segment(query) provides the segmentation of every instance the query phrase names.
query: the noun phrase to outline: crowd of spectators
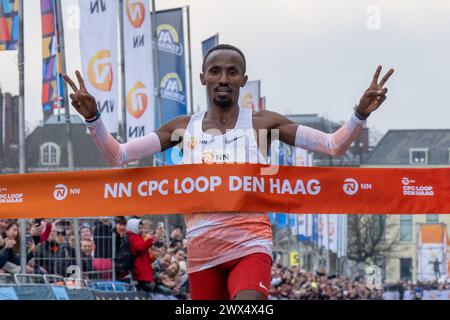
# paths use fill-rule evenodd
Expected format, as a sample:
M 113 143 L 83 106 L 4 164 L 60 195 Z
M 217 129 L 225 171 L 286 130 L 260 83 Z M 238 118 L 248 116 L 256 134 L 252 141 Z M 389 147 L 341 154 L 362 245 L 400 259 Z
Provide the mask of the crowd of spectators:
M 136 289 L 181 299 L 189 299 L 189 294 L 186 255 L 186 240 L 181 226 L 171 229 L 168 243 L 166 237 L 166 231 L 163 223 L 157 223 L 155 227 L 150 219 L 117 217 L 113 220 L 104 219 L 81 223 L 78 236 L 83 278 L 91 280 L 112 280 L 114 271 L 116 280 L 136 284 Z M 403 299 L 406 291 L 412 292 L 415 299 L 421 299 L 424 290 L 450 290 L 450 283 L 440 284 L 436 282 L 416 283 L 409 281 L 400 281 L 394 284 L 385 285 L 381 290 L 369 289 L 363 279 L 352 280 L 339 275 L 328 275 L 323 272 L 309 272 L 296 267 L 287 267 L 275 262 L 272 267 L 271 282 L 269 299 L 294 300 L 374 300 L 383 299 L 384 292 L 398 292 L 398 298 Z M 27 274 L 52 274 L 67 277 L 68 266 L 76 265 L 77 237 L 74 232 L 74 226 L 72 220 L 52 220 L 36 219 L 27 223 L 26 232 L 26 262 Z M 19 225 L 17 221 L 0 219 L 0 273 L 21 273 Z
M 297 267 L 286 267 L 276 263 L 272 267 L 270 294 L 269 299 L 280 300 L 375 300 L 382 299 L 383 290 L 369 289 L 364 281 L 352 280 L 339 275 L 328 275 L 323 272 L 308 272 Z
M 27 222 L 26 231 L 26 272 L 30 274 L 48 274 L 66 277 L 71 276 L 68 272 L 73 270 L 68 267 L 77 264 L 77 249 L 79 250 L 83 278 L 90 280 L 112 280 L 114 271 L 116 280 L 128 282 L 135 284 L 137 289 L 175 297 L 179 299 L 189 299 L 187 275 L 186 252 L 186 241 L 181 227 L 174 228 L 171 232 L 168 244 L 166 241 L 164 224 L 159 223 L 155 227 L 150 219 L 116 217 L 114 221 L 107 219 L 94 220 L 83 223 L 79 226 L 79 234 L 75 235 L 73 221 L 66 220 L 37 219 Z M 18 221 L 0 219 L 0 273 L 16 274 L 21 272 L 21 247 Z M 79 248 L 77 248 L 77 235 L 79 243 Z

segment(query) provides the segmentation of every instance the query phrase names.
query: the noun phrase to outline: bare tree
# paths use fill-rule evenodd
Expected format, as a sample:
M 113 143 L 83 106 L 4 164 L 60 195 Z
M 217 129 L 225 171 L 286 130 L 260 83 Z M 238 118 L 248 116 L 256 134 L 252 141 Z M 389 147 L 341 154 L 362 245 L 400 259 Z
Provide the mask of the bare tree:
M 348 251 L 347 255 L 349 259 L 353 260 L 359 263 L 375 262 L 381 259 L 393 256 L 395 247 L 399 244 L 399 237 L 398 232 L 392 232 L 396 225 L 389 222 L 389 215 L 376 215 L 356 214 L 354 215 L 348 215 Z

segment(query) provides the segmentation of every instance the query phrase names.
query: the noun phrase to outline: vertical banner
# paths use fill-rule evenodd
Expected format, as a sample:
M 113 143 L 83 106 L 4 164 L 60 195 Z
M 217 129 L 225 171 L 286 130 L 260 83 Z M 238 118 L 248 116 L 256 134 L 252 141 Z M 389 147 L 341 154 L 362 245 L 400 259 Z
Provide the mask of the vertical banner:
M 80 31 L 80 42 L 82 66 L 85 83 L 87 89 L 97 100 L 97 105 L 107 129 L 112 133 L 118 132 L 118 85 L 117 81 L 118 71 L 118 31 L 117 27 L 118 7 L 118 1 L 94 0 L 79 0 L 81 28 Z
M 0 0 L 0 51 L 7 50 L 17 50 L 17 44 L 19 37 L 19 0 Z
M 299 148 L 293 148 L 292 156 L 293 158 L 293 165 L 298 166 L 312 166 L 312 161 L 313 153 L 310 153 L 306 150 Z
M 202 57 L 206 57 L 205 56 L 209 50 L 219 44 L 219 35 L 218 33 L 213 36 L 206 39 L 207 40 L 202 41 Z M 205 87 L 206 99 L 207 108 L 209 111 L 210 107 L 210 103 L 207 91 L 207 90 Z
M 298 214 L 297 217 L 297 232 L 296 232 L 298 240 L 303 242 L 304 241 L 309 241 L 311 238 L 311 234 L 308 229 L 308 221 L 309 215 L 307 214 Z
M 422 224 L 419 228 L 417 252 L 418 265 L 417 278 L 420 281 L 435 281 L 447 276 L 446 246 L 447 242 L 447 229 L 445 224 Z
M 318 229 L 319 245 L 320 247 L 324 247 L 325 249 L 329 249 L 329 245 L 328 224 L 328 214 L 320 214 L 322 215 L 318 215 Z
M 61 60 L 58 53 L 58 22 L 55 4 L 55 0 L 40 0 L 41 8 L 42 34 L 43 77 L 42 81 L 42 104 L 44 117 L 44 121 L 48 119 L 53 114 L 55 110 L 62 108 L 63 86 L 61 72 L 62 68 L 61 64 Z
M 154 106 L 155 102 L 154 97 L 153 61 L 152 54 L 152 42 L 149 0 L 124 0 L 123 5 L 122 12 L 124 24 L 124 61 L 125 65 L 126 115 L 126 123 L 127 141 L 143 136 L 154 130 Z
M 243 108 L 249 108 L 253 110 L 254 111 L 259 111 L 260 99 L 260 90 L 261 84 L 260 80 L 255 80 L 257 81 L 248 81 L 245 87 L 240 90 L 239 102 L 239 106 Z
M 338 234 L 337 233 L 339 215 L 337 214 L 328 214 L 328 227 L 327 225 L 328 233 L 328 249 L 332 252 L 337 253 L 338 250 L 337 241 Z
M 297 215 L 297 224 L 298 228 L 296 233 L 299 241 L 312 241 L 312 215 L 308 214 Z M 307 150 L 295 147 L 290 149 L 292 150 L 289 155 L 291 158 L 291 162 L 293 166 L 312 166 L 312 161 L 310 161 L 312 158 L 312 154 L 308 154 Z
M 339 258 L 347 256 L 347 234 L 348 226 L 347 221 L 348 217 L 347 214 L 339 214 L 338 217 L 337 239 L 337 254 Z
M 162 123 L 159 123 L 159 110 L 155 110 L 155 118 L 156 128 L 177 116 L 187 114 L 186 97 L 186 83 L 185 54 L 183 22 L 183 12 L 181 7 L 177 9 L 165 10 L 156 12 L 156 25 L 159 68 L 159 79 L 162 108 Z M 166 164 L 174 164 L 171 154 L 180 150 L 177 147 L 165 152 L 165 158 Z
M 210 49 L 218 45 L 219 39 L 219 34 L 216 34 L 212 36 L 203 41 L 202 42 L 202 54 L 204 58 L 205 56 Z

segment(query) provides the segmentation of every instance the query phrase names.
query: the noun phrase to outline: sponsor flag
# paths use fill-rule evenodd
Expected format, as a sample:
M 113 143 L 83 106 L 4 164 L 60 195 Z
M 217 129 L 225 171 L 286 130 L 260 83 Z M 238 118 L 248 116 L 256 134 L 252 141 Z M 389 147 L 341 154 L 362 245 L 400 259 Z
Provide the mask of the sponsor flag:
M 156 12 L 157 43 L 159 66 L 159 78 L 162 109 L 162 124 L 159 120 L 159 110 L 155 109 L 155 122 L 157 127 L 180 115 L 187 114 L 186 96 L 185 57 L 185 46 L 183 24 L 183 15 L 182 8 L 178 8 Z M 180 154 L 180 150 L 177 146 L 165 152 L 165 162 L 169 165 L 178 163 L 181 159 Z
M 347 234 L 348 226 L 347 221 L 348 217 L 347 214 L 339 214 L 338 217 L 337 238 L 337 253 L 338 257 L 343 257 L 347 256 Z
M 209 50 L 214 47 L 218 45 L 219 39 L 219 34 L 216 34 L 212 36 L 203 41 L 202 42 L 202 50 L 203 58 Z
M 215 34 L 214 36 L 210 37 L 202 42 L 202 56 L 205 57 L 205 56 L 209 50 L 219 44 L 219 34 Z M 207 90 L 205 87 L 206 99 L 207 107 L 209 110 L 210 106 L 210 102 L 208 96 Z
M 44 121 L 48 119 L 53 114 L 55 110 L 63 108 L 62 102 L 63 92 L 63 79 L 61 73 L 62 69 L 60 53 L 58 51 L 59 42 L 57 13 L 55 0 L 40 0 L 41 8 L 42 34 L 43 77 L 42 81 L 42 102 L 44 118 Z
M 260 90 L 261 84 L 260 80 L 255 80 L 257 81 L 248 81 L 244 88 L 241 88 L 240 92 L 239 101 L 239 106 L 243 108 L 249 108 L 253 110 L 254 111 L 259 111 L 260 99 Z
M 152 41 L 150 15 L 150 5 L 149 0 L 124 0 L 123 5 L 122 12 L 124 24 L 124 60 L 126 68 L 125 79 L 126 103 L 126 123 L 127 141 L 146 135 L 154 130 L 154 109 L 155 104 L 154 95 L 153 63 L 152 50 Z
M 0 0 L 0 51 L 5 50 L 17 50 L 17 44 L 19 37 L 19 0 Z
M 117 49 L 118 47 L 118 30 L 117 26 L 118 8 L 118 1 L 94 0 L 79 0 L 81 28 L 80 31 L 80 42 L 82 66 L 85 83 L 87 89 L 97 100 L 97 105 L 107 129 L 112 133 L 117 132 L 118 128 L 118 67 Z M 138 86 L 137 89 L 143 89 Z

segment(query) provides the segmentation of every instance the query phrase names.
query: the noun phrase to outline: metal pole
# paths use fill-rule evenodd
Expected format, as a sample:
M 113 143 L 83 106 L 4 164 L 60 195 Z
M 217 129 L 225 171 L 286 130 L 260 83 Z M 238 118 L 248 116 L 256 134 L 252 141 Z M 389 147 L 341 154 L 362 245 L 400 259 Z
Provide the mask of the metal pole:
M 68 166 L 70 171 L 74 171 L 74 167 L 73 146 L 71 139 L 71 131 L 70 108 L 69 108 L 67 84 L 65 81 L 62 81 L 63 91 L 63 95 L 62 99 L 64 108 L 65 118 L 65 127 L 67 140 L 66 142 L 68 162 Z M 55 11 L 57 18 L 57 28 L 58 42 L 58 53 L 57 58 L 61 60 L 61 66 L 62 70 L 60 70 L 61 74 L 66 73 L 65 48 L 64 34 L 64 30 L 62 14 L 62 5 L 59 1 L 54 1 Z M 81 273 L 83 268 L 81 261 L 81 253 L 79 231 L 79 226 L 78 219 L 73 219 L 74 227 L 74 233 L 76 246 L 75 247 L 75 257 L 76 263 L 80 268 Z M 57 82 L 59 82 L 60 75 L 58 74 Z
M 190 20 L 190 7 L 186 5 L 187 19 L 187 33 L 188 49 L 189 53 L 188 58 L 188 66 L 189 80 L 190 106 L 190 112 L 191 116 L 194 112 L 193 105 L 193 92 L 192 71 L 192 60 L 191 41 Z
M 155 85 L 156 97 L 157 97 L 156 101 L 158 113 L 158 118 L 159 126 L 161 126 L 163 121 L 162 110 L 162 101 L 160 89 L 160 83 L 159 64 L 159 60 L 157 32 L 156 17 L 155 0 L 152 0 L 152 17 L 151 22 L 152 28 L 153 50 L 153 66 Z M 165 158 L 164 152 L 162 152 L 162 161 L 165 162 L 164 156 Z
M 68 100 L 67 87 L 67 83 L 61 80 L 63 88 L 63 95 L 62 99 L 65 112 L 65 123 L 67 139 L 66 146 L 67 146 L 68 166 L 70 171 L 74 171 L 73 147 L 71 139 L 71 129 L 70 110 Z M 57 21 L 58 47 L 58 52 L 57 59 L 61 59 L 61 66 L 62 70 L 59 71 L 63 74 L 66 72 L 65 49 L 64 35 L 64 31 L 62 15 L 62 4 L 57 1 L 53 1 L 56 9 Z M 58 74 L 57 82 L 59 83 L 60 75 Z M 59 100 L 62 97 L 58 97 Z
M 127 116 L 126 103 L 126 93 L 125 76 L 124 43 L 124 29 L 123 10 L 122 12 L 123 6 L 123 0 L 119 0 L 119 22 L 120 44 L 120 54 L 121 58 L 120 60 L 121 76 L 122 80 L 121 85 L 122 94 L 121 98 L 122 110 L 122 130 L 121 134 L 123 142 L 127 142 L 127 133 L 126 120 Z
M 156 95 L 157 99 L 156 99 L 158 114 L 158 118 L 159 126 L 161 126 L 163 121 L 163 117 L 162 100 L 160 86 L 159 58 L 158 45 L 157 33 L 156 14 L 156 7 L 155 0 L 152 0 L 152 16 L 151 23 L 152 27 L 153 49 L 153 64 L 154 78 L 156 85 L 155 84 Z M 164 215 L 165 225 L 166 236 L 165 234 L 166 244 L 169 245 L 169 223 L 168 216 Z M 163 150 L 161 151 L 162 159 L 162 163 L 165 164 L 165 154 Z
M 83 270 L 83 265 L 81 261 L 81 248 L 80 238 L 79 219 L 75 218 L 74 220 L 73 218 L 73 226 L 75 241 L 76 246 L 75 247 L 75 257 L 77 266 L 80 268 L 80 274 L 82 274 Z
M 4 126 L 3 123 L 3 96 L 1 86 L 0 84 L 0 173 L 3 173 L 4 167 L 4 163 L 3 142 L 3 136 L 4 138 L 3 131 Z
M 24 103 L 24 1 L 19 1 L 19 28 L 18 51 L 19 86 L 19 173 L 23 175 L 26 171 L 25 146 L 25 126 Z M 20 247 L 20 254 L 21 272 L 26 274 L 26 267 L 27 263 L 26 256 L 27 256 L 26 249 L 26 222 L 24 219 L 20 219 L 19 225 L 21 246 Z
M 114 219 L 111 219 L 112 223 L 113 230 L 112 235 L 112 240 L 111 238 L 112 244 L 112 279 L 115 283 L 116 279 L 116 268 L 115 264 L 116 252 L 117 248 L 116 247 L 116 237 L 117 237 L 115 224 Z

